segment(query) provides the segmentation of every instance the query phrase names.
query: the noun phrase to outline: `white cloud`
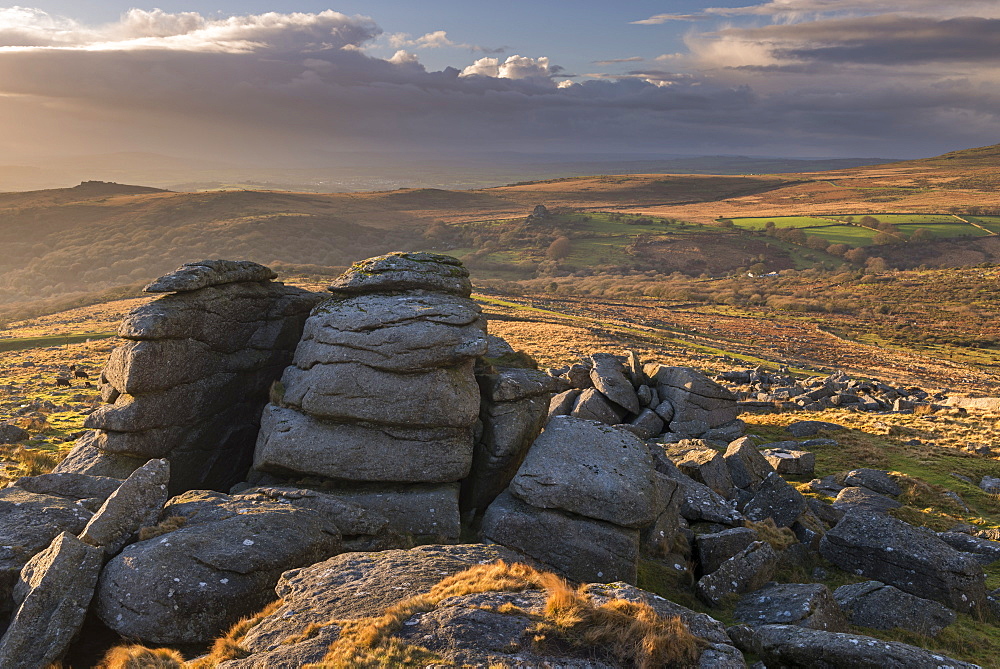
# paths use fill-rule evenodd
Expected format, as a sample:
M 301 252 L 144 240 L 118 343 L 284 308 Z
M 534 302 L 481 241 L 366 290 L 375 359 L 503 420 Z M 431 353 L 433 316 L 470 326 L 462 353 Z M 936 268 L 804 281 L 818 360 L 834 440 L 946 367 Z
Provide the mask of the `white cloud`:
M 517 55 L 511 55 L 502 62 L 498 58 L 486 57 L 477 60 L 462 71 L 461 76 L 482 76 L 507 79 L 546 79 L 559 72 L 559 68 L 551 67 L 549 57 L 530 58 Z

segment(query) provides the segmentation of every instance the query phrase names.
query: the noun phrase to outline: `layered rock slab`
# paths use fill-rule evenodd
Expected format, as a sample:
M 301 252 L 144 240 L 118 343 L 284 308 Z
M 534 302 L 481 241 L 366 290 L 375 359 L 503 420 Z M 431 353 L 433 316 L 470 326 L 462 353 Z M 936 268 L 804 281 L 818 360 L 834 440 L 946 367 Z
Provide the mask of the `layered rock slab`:
M 468 475 L 473 463 L 474 430 L 480 415 L 480 387 L 474 373 L 475 359 L 487 351 L 486 323 L 478 306 L 469 297 L 468 273 L 456 259 L 435 254 L 398 253 L 359 262 L 329 286 L 333 295 L 316 308 L 306 323 L 293 362 L 282 374 L 280 393 L 265 410 L 254 458 L 254 470 L 290 479 L 311 476 L 326 479 L 333 494 L 362 503 L 373 503 L 395 529 L 410 528 L 416 536 L 456 542 L 458 535 L 458 482 Z M 412 508 L 392 500 L 428 494 L 438 495 L 432 504 Z M 415 509 L 424 509 L 435 522 L 418 527 Z
M 188 265 L 155 281 L 150 292 L 172 292 L 134 310 L 123 320 L 118 333 L 126 342 L 113 351 L 101 377 L 101 394 L 106 404 L 88 416 L 84 426 L 93 430 L 79 439 L 75 449 L 56 471 L 123 477 L 152 457 L 170 459 L 172 493 L 193 488 L 226 489 L 243 478 L 250 466 L 260 418 L 270 387 L 290 361 L 307 315 L 319 297 L 305 291 L 269 281 L 275 274 L 266 267 L 242 261 L 207 261 Z

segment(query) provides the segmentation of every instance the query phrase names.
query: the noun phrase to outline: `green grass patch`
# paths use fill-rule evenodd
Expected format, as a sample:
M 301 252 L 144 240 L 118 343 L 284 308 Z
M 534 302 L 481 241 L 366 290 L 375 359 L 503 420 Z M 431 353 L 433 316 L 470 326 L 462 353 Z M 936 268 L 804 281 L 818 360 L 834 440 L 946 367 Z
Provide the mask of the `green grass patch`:
M 95 340 L 105 339 L 117 336 L 117 333 L 102 332 L 104 333 L 84 333 L 68 335 L 51 335 L 35 337 L 0 339 L 0 352 L 13 351 L 36 348 L 59 346 Z
M 917 214 L 855 214 L 854 217 L 855 222 L 865 215 L 871 216 L 882 222 L 900 226 L 905 225 L 915 225 L 938 224 L 959 223 L 955 217 L 949 214 Z M 841 215 L 837 218 L 843 218 Z
M 1000 234 L 1000 216 L 963 216 L 965 219 L 978 224 L 996 234 Z
M 990 233 L 975 226 L 953 220 L 948 223 L 920 224 L 908 224 L 898 225 L 899 230 L 907 236 L 912 235 L 916 230 L 921 229 L 925 230 L 936 238 L 955 238 L 965 236 L 970 236 L 977 237 L 990 235 Z
M 743 217 L 731 219 L 736 227 L 751 230 L 758 230 L 765 229 L 769 221 L 773 221 L 776 227 L 781 228 L 802 228 L 820 226 L 827 226 L 836 225 L 836 222 L 826 218 L 821 218 L 805 216 L 779 216 L 777 217 Z
M 810 229 L 807 233 L 812 236 L 818 236 L 831 243 L 843 243 L 853 247 L 871 245 L 874 238 L 879 232 L 864 227 L 852 225 L 833 225 L 825 227 Z

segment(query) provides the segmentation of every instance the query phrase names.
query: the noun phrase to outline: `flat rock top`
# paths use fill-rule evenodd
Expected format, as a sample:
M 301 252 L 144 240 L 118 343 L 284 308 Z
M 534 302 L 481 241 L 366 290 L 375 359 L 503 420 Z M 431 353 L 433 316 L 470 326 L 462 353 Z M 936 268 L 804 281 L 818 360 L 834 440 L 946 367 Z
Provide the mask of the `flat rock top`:
M 462 266 L 461 261 L 451 256 L 420 252 L 398 252 L 371 258 L 356 263 L 329 286 L 328 290 L 335 293 L 350 294 L 412 290 L 424 290 L 449 293 L 465 297 L 471 295 L 471 283 L 468 270 Z
M 147 293 L 187 292 L 210 286 L 239 282 L 268 281 L 275 279 L 278 275 L 268 267 L 250 261 L 207 260 L 184 264 L 172 273 L 160 277 L 144 288 Z

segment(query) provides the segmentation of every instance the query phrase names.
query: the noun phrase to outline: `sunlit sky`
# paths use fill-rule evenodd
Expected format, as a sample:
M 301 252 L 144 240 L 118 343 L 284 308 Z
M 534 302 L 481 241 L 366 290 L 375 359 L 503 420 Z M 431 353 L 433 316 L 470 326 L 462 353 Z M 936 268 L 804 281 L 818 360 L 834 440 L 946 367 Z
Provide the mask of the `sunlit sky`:
M 147 151 L 185 157 L 312 163 L 342 151 L 424 151 L 450 153 L 500 151 L 623 154 L 916 157 L 1000 142 L 1000 7 L 998 0 L 819 0 L 622 2 L 510 0 L 500 3 L 447 0 L 343 2 L 161 2 L 147 6 L 90 0 L 41 0 L 29 6 L 0 7 L 0 120 L 8 130 L 0 135 L 0 165 L 47 155 Z

